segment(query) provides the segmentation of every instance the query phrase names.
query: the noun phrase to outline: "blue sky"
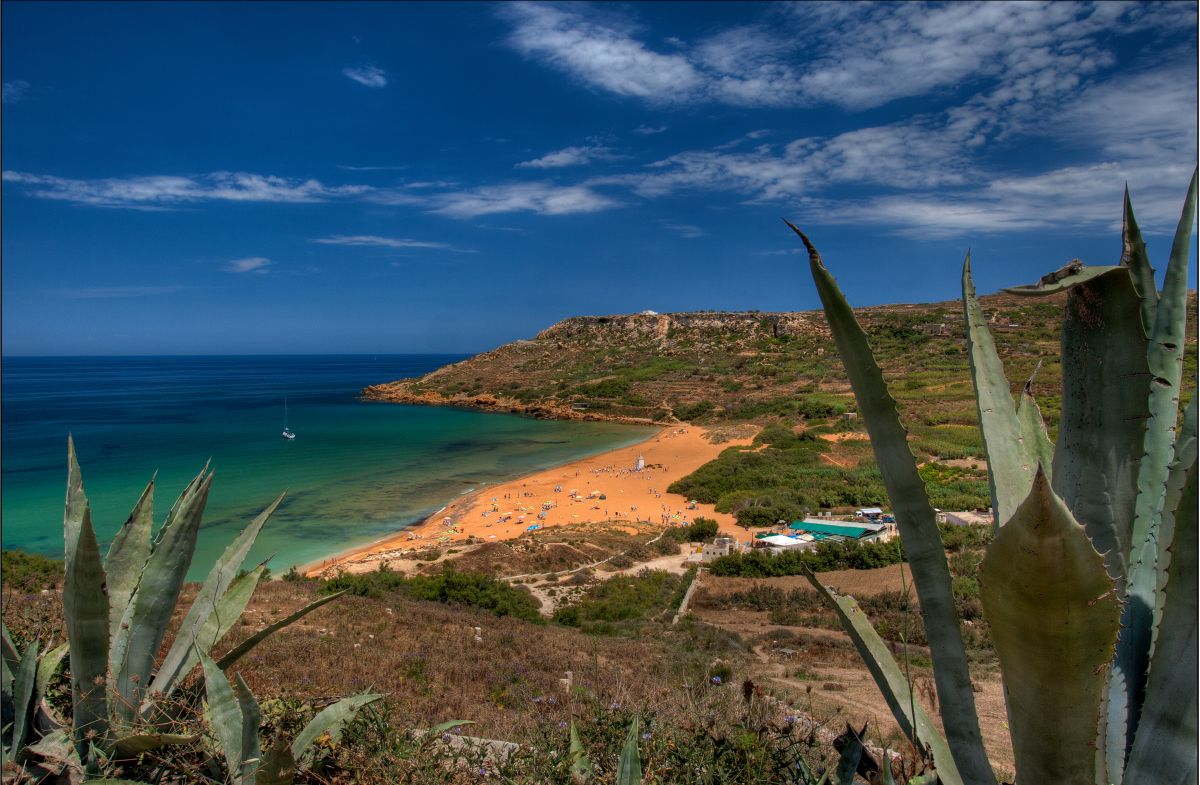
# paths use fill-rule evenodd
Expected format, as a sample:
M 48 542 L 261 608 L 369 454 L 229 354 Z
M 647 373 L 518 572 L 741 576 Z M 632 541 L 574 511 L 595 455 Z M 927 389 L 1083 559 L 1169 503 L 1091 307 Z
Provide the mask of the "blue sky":
M 20 3 L 2 5 L 3 352 L 7 354 L 113 354 L 473 352 L 526 336 L 570 315 L 683 310 L 799 310 L 820 307 L 796 243 L 779 219 L 786 216 L 807 230 L 855 305 L 955 299 L 962 256 L 970 246 L 980 292 L 1029 281 L 1075 257 L 1100 265 L 1118 259 L 1121 191 L 1127 181 L 1156 266 L 1162 268 L 1197 152 L 1197 24 L 1195 3 L 767 4 Z

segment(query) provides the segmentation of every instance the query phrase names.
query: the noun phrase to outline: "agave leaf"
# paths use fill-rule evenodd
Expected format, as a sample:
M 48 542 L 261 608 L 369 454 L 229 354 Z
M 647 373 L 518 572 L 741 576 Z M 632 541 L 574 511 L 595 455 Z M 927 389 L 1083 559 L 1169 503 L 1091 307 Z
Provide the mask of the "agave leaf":
M 266 627 L 248 638 L 218 660 L 218 666 L 223 670 L 228 668 L 262 641 L 278 630 L 288 626 L 304 616 L 345 593 L 341 591 L 321 598 L 300 609 L 287 617 Z
M 891 755 L 889 750 L 885 748 L 883 752 L 881 772 L 883 785 L 895 785 L 894 775 L 892 771 Z
M 35 724 L 43 733 L 59 729 L 65 724 L 63 720 L 49 705 L 46 699 L 49 681 L 59 672 L 63 660 L 69 652 L 69 643 L 63 643 L 48 652 L 40 658 L 37 668 L 34 697 L 36 706 L 35 711 Z
M 25 748 L 26 752 L 34 755 L 39 758 L 59 764 L 77 767 L 81 766 L 81 762 L 68 731 L 64 729 L 51 732 Z
M 639 719 L 636 715 L 632 721 L 623 747 L 619 757 L 617 771 L 616 785 L 641 785 L 641 765 L 639 753 Z
M 811 271 L 862 415 L 867 425 L 872 446 L 899 528 L 903 545 L 912 570 L 932 655 L 937 692 L 941 698 L 942 719 L 957 769 L 965 781 L 973 783 L 995 783 L 995 779 L 984 751 L 966 657 L 951 588 L 951 579 L 936 519 L 914 459 L 907 445 L 907 434 L 899 421 L 894 400 L 889 393 L 881 372 L 872 355 L 864 332 L 815 248 L 802 232 L 788 224 L 801 238 L 809 252 Z
M 182 626 L 151 685 L 151 694 L 161 693 L 166 696 L 172 694 L 184 676 L 190 672 L 197 662 L 196 647 L 209 652 L 238 620 L 249 602 L 266 569 L 265 565 L 261 564 L 253 570 L 233 580 L 212 609 L 202 625 L 189 629 Z M 171 652 L 184 651 L 182 645 L 185 633 L 191 636 L 188 640 L 189 645 L 183 657 L 172 657 Z M 148 703 L 143 702 L 143 711 L 149 708 Z
M 836 781 L 841 785 L 854 785 L 855 776 L 864 748 L 860 735 L 847 724 L 847 728 L 851 731 L 851 738 L 839 756 L 839 760 L 836 770 Z
M 64 566 L 71 563 L 80 534 L 84 516 L 90 514 L 88 501 L 83 488 L 81 473 L 72 436 L 68 435 L 68 475 L 64 515 L 64 539 L 65 543 L 64 556 Z
M 1054 445 L 1049 437 L 1044 420 L 1032 391 L 1033 378 L 1032 374 L 1023 389 L 1017 409 L 1017 416 L 1025 446 L 1035 466 L 1040 463 L 1048 476 L 1052 477 L 1050 470 L 1054 454 Z
M 261 761 L 254 774 L 254 785 L 289 785 L 293 782 L 297 768 L 297 764 L 292 754 L 291 746 L 283 739 L 279 739 L 262 757 Z
M 266 521 L 284 499 L 281 493 L 266 509 L 261 512 L 227 548 L 214 565 L 181 624 L 178 632 L 151 686 L 151 690 L 169 694 L 173 691 L 176 679 L 190 670 L 195 661 L 193 641 L 198 641 L 207 650 L 217 641 L 208 639 L 220 624 L 212 624 L 212 618 L 222 597 L 230 585 Z
M 360 708 L 383 698 L 383 694 L 364 693 L 343 699 L 321 711 L 298 734 L 291 747 L 292 758 L 301 763 L 307 756 L 308 748 L 322 733 L 329 733 L 332 740 L 336 743 L 345 724 L 351 721 Z
M 128 624 L 128 636 L 123 655 L 116 670 L 117 709 L 114 713 L 122 723 L 130 722 L 141 703 L 141 696 L 150 683 L 150 671 L 160 647 L 192 559 L 201 520 L 213 475 L 203 473 L 190 483 L 178 500 L 161 531 L 121 625 Z
M 1033 466 L 1021 423 L 1018 419 L 1006 376 L 983 312 L 976 298 L 968 254 L 964 262 L 962 276 L 962 295 L 969 361 L 976 397 L 981 432 L 989 469 L 988 479 L 993 503 L 994 527 L 1003 525 L 1027 493 L 1032 480 Z
M 198 651 L 198 657 L 202 665 L 211 726 L 219 742 L 226 760 L 228 771 L 234 776 L 240 771 L 243 758 L 243 714 L 238 701 L 228 680 L 218 666 L 205 653 Z
M 261 723 L 261 710 L 250 689 L 239 672 L 235 676 L 237 687 L 237 696 L 242 719 L 242 735 L 241 750 L 242 758 L 236 778 L 238 782 L 252 782 L 254 771 L 257 767 L 261 750 L 259 736 L 259 727 Z
M 12 746 L 14 750 L 21 750 L 29 728 L 33 705 L 34 692 L 39 651 L 38 641 L 31 641 L 25 649 L 15 674 L 12 697 L 14 713 Z
M 1188 472 L 1197 460 L 1197 403 L 1195 395 L 1186 409 L 1183 424 L 1176 442 L 1175 458 L 1170 467 L 1162 508 L 1158 543 L 1159 557 L 1157 561 L 1158 571 L 1155 596 L 1154 627 L 1152 636 L 1150 654 L 1153 659 L 1159 629 L 1166 599 L 1166 588 L 1170 563 L 1173 557 L 1171 547 L 1174 540 L 1177 518 L 1180 512 L 1180 503 Z
M 6 674 L 5 690 L 11 689 L 11 680 L 19 665 L 21 656 L 5 624 L 0 629 L 0 655 Z
M 1120 604 L 1113 579 L 1107 574 L 1103 559 L 1061 499 L 1051 489 L 1048 480 L 1039 469 L 1028 497 L 991 543 L 980 568 L 981 599 L 1004 678 L 1016 767 L 1023 782 L 1095 785 L 1096 759 L 1094 749 L 1106 674 L 1118 631 Z
M 1068 296 L 1062 341 L 1062 408 L 1052 474 L 1053 488 L 1087 532 L 1098 551 L 1104 554 L 1107 568 L 1122 587 L 1127 573 L 1131 537 L 1130 528 L 1136 497 L 1136 477 L 1145 427 L 1146 340 L 1141 328 L 1137 296 L 1127 269 L 1119 267 L 1072 288 Z
M 1197 675 L 1200 665 L 1197 660 L 1197 551 L 1197 472 L 1194 460 L 1187 472 L 1180 500 L 1175 540 L 1172 546 L 1168 583 L 1169 594 L 1164 608 L 1157 645 L 1151 665 L 1144 704 L 1124 780 L 1131 783 L 1194 783 L 1197 779 L 1196 739 L 1198 733 L 1197 720 Z
M 1144 329 L 1148 335 L 1153 328 L 1158 302 L 1158 293 L 1155 281 L 1155 272 L 1150 263 L 1144 242 L 1135 218 L 1127 185 L 1124 192 L 1121 264 L 1130 270 L 1134 286 L 1141 301 L 1141 316 Z
M 150 733 L 146 734 L 131 734 L 115 739 L 114 747 L 117 757 L 128 758 L 166 746 L 190 744 L 196 742 L 200 737 L 196 735 L 157 733 Z
M 110 605 L 110 637 L 116 637 L 123 617 L 140 579 L 142 571 L 151 552 L 153 515 L 153 498 L 155 479 L 152 478 L 137 501 L 127 520 L 115 536 L 108 550 L 104 565 L 109 578 L 108 586 Z
M 851 639 L 876 683 L 902 732 L 919 751 L 927 746 L 932 751 L 934 763 L 942 775 L 945 785 L 960 785 L 963 781 L 957 770 L 950 748 L 922 707 L 914 698 L 908 681 L 893 657 L 887 645 L 879 636 L 853 597 L 838 594 L 823 584 L 811 570 L 806 570 L 806 577 L 838 615 L 844 629 Z
M 1187 313 L 1186 301 L 1191 232 L 1197 197 L 1197 177 L 1194 172 L 1175 236 L 1146 357 L 1150 375 L 1149 412 L 1144 439 L 1144 451 L 1137 472 L 1137 495 L 1131 539 L 1130 570 L 1120 638 L 1114 668 L 1122 678 L 1127 695 L 1123 745 L 1113 734 L 1108 744 L 1128 754 L 1136 734 L 1153 637 L 1154 611 L 1158 604 L 1155 594 L 1159 575 L 1158 563 L 1162 506 L 1174 450 Z M 1122 730 L 1110 714 L 1110 734 Z
M 570 763 L 570 774 L 573 781 L 578 785 L 582 785 L 590 781 L 594 775 L 593 768 L 580 739 L 573 720 L 570 725 L 570 743 L 569 747 Z
M 87 749 L 89 736 L 95 736 L 103 744 L 108 732 L 108 701 L 106 687 L 109 638 L 109 605 L 105 588 L 106 578 L 91 521 L 90 512 L 85 505 L 82 512 L 79 536 L 70 561 L 66 565 L 63 595 L 63 608 L 69 649 L 73 710 L 72 728 L 76 747 L 81 758 Z
M 1016 295 L 1033 296 L 1046 296 L 1060 292 L 1090 281 L 1118 269 L 1126 269 L 1120 266 L 1085 266 L 1079 263 L 1076 267 L 1072 265 L 1044 276 L 1041 282 L 1031 285 L 1004 288 L 1004 292 Z M 1075 271 L 1068 271 L 1069 267 Z

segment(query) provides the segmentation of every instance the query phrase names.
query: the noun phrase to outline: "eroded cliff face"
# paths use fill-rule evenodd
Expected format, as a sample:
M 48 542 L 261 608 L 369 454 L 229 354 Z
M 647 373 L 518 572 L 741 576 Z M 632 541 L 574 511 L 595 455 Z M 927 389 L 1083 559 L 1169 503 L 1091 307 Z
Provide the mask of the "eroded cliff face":
M 566 319 L 539 333 L 535 340 L 554 340 L 587 338 L 602 339 L 606 337 L 618 340 L 638 340 L 649 339 L 668 347 L 676 336 L 693 338 L 704 334 L 719 335 L 740 334 L 749 335 L 759 330 L 764 330 L 774 337 L 810 335 L 829 335 L 823 316 L 816 313 L 795 312 L 777 313 L 745 312 L 686 312 L 671 314 L 641 314 L 606 316 L 585 316 Z

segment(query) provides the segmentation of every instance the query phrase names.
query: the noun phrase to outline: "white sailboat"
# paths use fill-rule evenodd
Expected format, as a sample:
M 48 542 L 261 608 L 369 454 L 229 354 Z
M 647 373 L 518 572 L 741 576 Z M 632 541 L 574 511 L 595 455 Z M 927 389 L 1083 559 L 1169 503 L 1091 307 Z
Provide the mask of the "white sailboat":
M 287 399 L 285 396 L 285 424 L 282 433 L 283 438 L 290 441 L 295 439 L 296 435 L 288 426 L 288 420 Z

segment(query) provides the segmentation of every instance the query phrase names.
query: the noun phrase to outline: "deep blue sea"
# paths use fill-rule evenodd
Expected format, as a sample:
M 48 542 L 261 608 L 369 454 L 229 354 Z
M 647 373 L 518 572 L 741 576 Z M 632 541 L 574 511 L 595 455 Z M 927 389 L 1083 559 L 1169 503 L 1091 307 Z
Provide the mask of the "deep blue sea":
M 377 539 L 425 517 L 459 495 L 480 486 L 636 442 L 651 434 L 647 428 L 604 423 L 557 422 L 455 409 L 362 402 L 357 397 L 364 386 L 422 374 L 463 357 L 442 355 L 54 358 L 4 358 L 2 365 L 2 496 L 2 546 L 61 556 L 68 433 L 73 434 L 102 552 L 156 470 L 155 521 L 159 525 L 183 486 L 211 459 L 216 474 L 190 576 L 199 580 L 232 537 L 281 491 L 287 490 L 285 502 L 269 521 L 248 560 L 251 564 L 274 554 L 270 566 L 277 572 Z M 295 441 L 282 439 L 285 397 Z

